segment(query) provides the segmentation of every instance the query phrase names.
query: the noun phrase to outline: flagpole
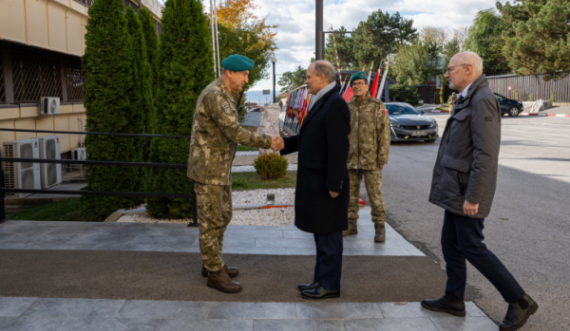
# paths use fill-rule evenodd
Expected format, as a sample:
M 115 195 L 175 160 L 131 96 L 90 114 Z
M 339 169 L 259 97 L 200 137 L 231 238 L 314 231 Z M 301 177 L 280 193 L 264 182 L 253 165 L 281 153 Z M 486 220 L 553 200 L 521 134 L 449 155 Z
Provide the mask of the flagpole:
M 336 42 L 335 35 L 333 32 L 332 35 L 334 47 L 336 59 L 338 72 L 339 76 L 339 80 L 341 85 L 341 89 L 342 91 L 343 84 L 341 72 L 339 59 L 338 55 Z M 334 31 L 332 24 L 331 26 L 331 31 Z
M 216 47 L 217 51 L 218 71 L 218 77 L 221 77 L 221 63 L 220 58 L 219 39 L 218 29 L 217 10 L 217 5 L 216 0 L 213 0 L 214 2 L 215 23 L 215 27 Z
M 214 65 L 213 69 L 215 73 L 216 77 L 218 74 L 217 67 L 218 67 L 217 63 L 216 52 L 215 36 L 214 19 L 213 4 L 213 0 L 210 0 L 210 6 L 211 22 L 212 40 L 213 60 Z
M 383 91 L 387 76 L 389 69 L 389 60 L 388 60 L 386 68 L 385 68 L 381 83 L 376 96 L 376 99 L 381 100 L 381 91 Z
M 373 61 L 370 68 L 368 75 L 368 79 L 367 83 L 368 85 L 370 84 L 372 69 L 374 65 L 374 61 Z

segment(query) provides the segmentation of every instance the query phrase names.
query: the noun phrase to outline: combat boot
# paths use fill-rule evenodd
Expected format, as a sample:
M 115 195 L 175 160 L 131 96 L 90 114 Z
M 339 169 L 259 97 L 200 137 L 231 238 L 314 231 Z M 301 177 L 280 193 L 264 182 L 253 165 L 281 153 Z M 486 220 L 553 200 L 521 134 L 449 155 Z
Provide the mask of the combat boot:
M 374 241 L 377 243 L 385 242 L 386 238 L 385 233 L 386 233 L 384 224 L 375 224 L 375 232 Z
M 355 219 L 349 219 L 349 225 L 348 229 L 343 231 L 343 236 L 353 235 L 358 233 L 357 226 L 357 220 Z
M 239 273 L 239 270 L 235 267 L 229 267 L 226 265 L 224 265 L 224 268 L 229 277 L 232 278 L 236 277 Z M 208 272 L 203 263 L 201 272 L 203 277 L 208 277 Z
M 222 292 L 227 293 L 236 293 L 241 292 L 242 288 L 240 284 L 231 280 L 224 268 L 214 272 L 208 272 L 207 286 L 213 288 L 217 289 Z

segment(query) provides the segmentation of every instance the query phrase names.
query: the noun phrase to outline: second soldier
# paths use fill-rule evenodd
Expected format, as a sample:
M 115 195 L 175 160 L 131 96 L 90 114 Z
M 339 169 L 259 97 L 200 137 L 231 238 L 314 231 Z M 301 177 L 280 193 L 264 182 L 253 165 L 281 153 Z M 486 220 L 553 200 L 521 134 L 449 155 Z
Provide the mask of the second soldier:
M 359 208 L 360 186 L 363 178 L 372 209 L 372 220 L 375 226 L 375 234 L 374 241 L 378 243 L 386 241 L 385 230 L 385 223 L 386 219 L 385 210 L 382 194 L 382 169 L 388 163 L 389 149 L 391 139 L 390 134 L 390 122 L 389 117 L 385 112 L 386 108 L 380 100 L 373 99 L 368 91 L 369 87 L 366 72 L 358 72 L 352 76 L 350 82 L 354 96 L 348 104 L 351 113 L 350 148 L 347 164 L 350 181 L 349 228 L 342 232 L 344 236 L 357 234 L 357 223 Z

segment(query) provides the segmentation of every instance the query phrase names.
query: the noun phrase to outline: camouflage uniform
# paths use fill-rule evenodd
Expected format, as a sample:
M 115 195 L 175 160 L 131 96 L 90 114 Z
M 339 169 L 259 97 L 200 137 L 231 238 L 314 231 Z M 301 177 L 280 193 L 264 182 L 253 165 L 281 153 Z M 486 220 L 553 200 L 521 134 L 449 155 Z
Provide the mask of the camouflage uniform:
M 386 220 L 385 211 L 381 190 L 382 186 L 381 171 L 377 165 L 388 163 L 389 149 L 391 139 L 390 134 L 390 121 L 388 116 L 385 112 L 386 108 L 382 102 L 372 98 L 368 93 L 359 105 L 354 96 L 348 104 L 351 114 L 351 129 L 349 137 L 350 149 L 347 163 L 350 179 L 350 191 L 349 220 L 358 220 L 360 184 L 364 178 L 366 188 L 372 208 L 372 219 L 374 224 L 384 224 Z
M 270 148 L 272 141 L 271 137 L 251 132 L 241 127 L 238 121 L 238 113 L 235 99 L 229 91 L 221 78 L 209 85 L 201 94 L 198 99 L 194 115 L 187 173 L 188 177 L 194 181 L 198 207 L 198 220 L 200 224 L 200 237 L 199 237 L 201 257 L 208 272 L 214 272 L 223 268 L 222 256 L 223 236 L 232 216 L 231 197 L 231 168 L 238 143 L 249 146 L 261 148 Z
M 457 103 L 458 98 L 455 92 L 454 91 L 448 100 L 448 107 L 450 116 L 453 115 L 454 108 L 455 106 L 456 101 Z

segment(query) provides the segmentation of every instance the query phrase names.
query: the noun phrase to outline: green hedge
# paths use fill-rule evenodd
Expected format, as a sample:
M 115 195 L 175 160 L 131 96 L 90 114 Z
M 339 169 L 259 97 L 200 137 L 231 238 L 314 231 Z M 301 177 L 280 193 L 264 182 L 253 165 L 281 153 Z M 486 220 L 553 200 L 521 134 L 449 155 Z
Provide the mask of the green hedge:
M 190 136 L 195 106 L 200 93 L 214 78 L 210 31 L 200 1 L 194 0 L 167 0 L 162 18 L 163 32 L 161 36 L 158 56 L 160 65 L 158 80 L 157 105 L 155 128 L 156 134 L 185 135 Z M 149 188 L 152 192 L 171 193 L 191 193 L 192 183 L 186 175 L 186 171 L 179 169 L 158 169 L 154 168 L 150 171 Z M 174 163 L 183 164 L 188 162 L 189 139 L 153 138 L 151 145 L 151 161 L 161 163 Z M 188 199 L 170 199 L 154 198 L 148 200 L 147 209 L 154 218 L 192 218 L 192 201 Z
M 90 132 L 102 132 L 117 133 L 124 132 L 129 127 L 132 109 L 132 99 L 133 77 L 131 39 L 127 31 L 127 21 L 123 13 L 124 7 L 122 0 L 98 0 L 89 8 L 89 18 L 85 39 L 86 47 L 82 62 L 82 66 L 87 75 L 85 90 L 85 105 L 87 116 L 86 129 Z M 138 178 L 130 167 L 90 166 L 86 172 L 87 186 L 86 190 L 101 191 L 132 191 L 136 189 Z M 85 140 L 88 155 L 90 160 L 111 161 L 136 161 L 138 157 L 133 138 L 126 138 L 88 135 Z M 103 197 L 85 196 L 81 199 L 84 216 L 91 221 L 102 221 L 110 214 L 120 208 L 129 208 L 135 206 L 137 199 L 125 197 Z

